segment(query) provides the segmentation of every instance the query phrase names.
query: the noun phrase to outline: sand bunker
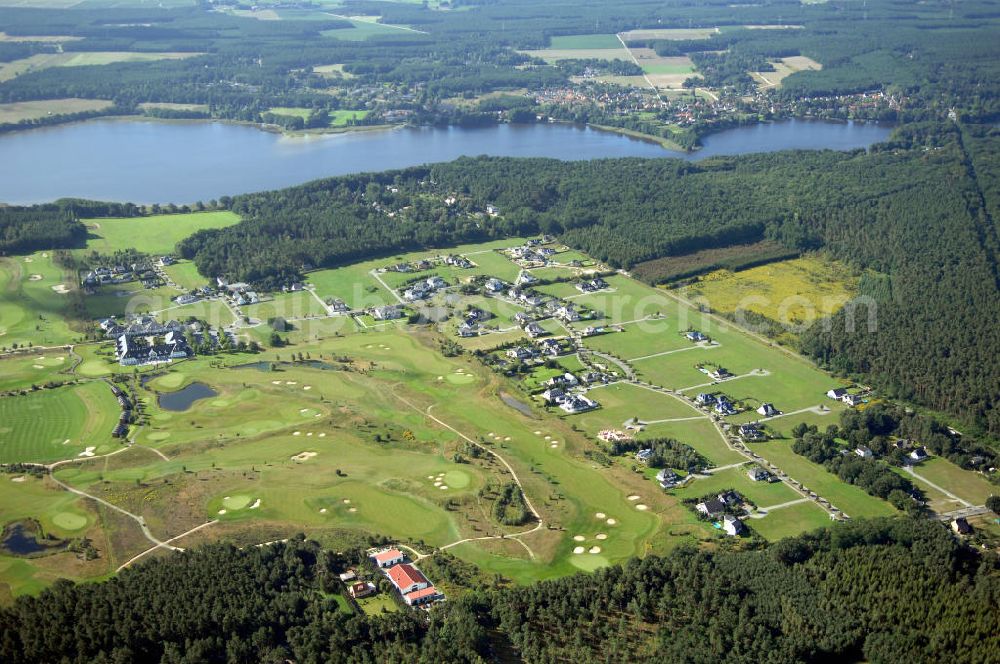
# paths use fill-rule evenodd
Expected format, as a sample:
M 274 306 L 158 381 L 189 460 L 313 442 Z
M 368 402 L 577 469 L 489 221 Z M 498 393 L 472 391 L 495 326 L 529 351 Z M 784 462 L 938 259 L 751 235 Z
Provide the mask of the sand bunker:
M 311 390 L 313 386 L 307 385 L 302 388 L 305 390 Z
M 428 475 L 427 478 L 429 480 L 433 480 L 434 478 L 434 476 L 432 475 Z
M 254 503 L 250 505 L 248 509 L 256 509 L 260 506 L 261 502 L 261 498 L 257 498 Z
M 59 294 L 67 294 L 69 291 L 68 287 L 64 284 L 58 284 L 51 287 L 53 291 Z
M 585 549 L 584 547 L 580 546 L 573 548 L 573 553 L 576 554 L 580 554 L 584 553 Z
M 34 369 L 39 370 L 46 368 L 42 365 L 35 364 L 33 367 Z
M 536 435 L 540 435 L 543 433 L 540 431 L 534 431 L 533 433 Z
M 309 432 L 305 435 L 308 437 L 312 437 L 314 435 L 313 432 Z
M 636 501 L 640 499 L 640 496 L 638 495 L 631 495 L 626 498 L 630 501 Z
M 581 535 L 577 535 L 573 537 L 574 541 L 580 542 L 585 541 L 585 537 Z
M 504 439 L 505 442 L 507 442 L 511 441 L 511 437 L 510 436 L 506 436 Z
M 301 434 L 301 432 L 300 431 L 296 431 L 291 435 L 296 436 L 300 436 Z
M 351 500 L 349 499 L 343 499 L 343 503 L 346 504 L 350 504 L 351 502 Z
M 24 260 L 25 263 L 31 263 L 33 262 L 33 258 L 29 256 L 30 257 L 25 257 Z
M 221 509 L 216 512 L 220 515 L 225 515 L 227 512 L 227 510 L 225 509 Z
M 602 512 L 595 513 L 595 517 L 602 520 L 606 518 L 606 514 Z
M 648 508 L 648 506 L 644 504 L 636 504 L 636 509 L 640 511 L 646 511 Z
M 443 381 L 444 379 L 444 377 L 442 376 L 438 376 L 437 379 L 439 381 Z
M 26 480 L 25 476 L 18 476 L 11 478 L 11 481 L 17 483 L 21 483 L 26 481 Z
M 328 513 L 327 512 L 327 508 L 322 508 L 318 511 L 322 514 Z
M 612 518 L 608 518 L 606 522 L 609 525 L 613 526 L 617 524 L 617 523 L 616 519 Z
M 354 507 L 350 507 L 348 511 L 352 513 L 353 513 L 357 512 L 357 508 Z
M 310 410 L 307 408 L 302 408 L 299 410 L 300 414 L 302 414 L 306 413 Z
M 594 537 L 598 540 L 606 540 L 608 536 L 604 533 L 599 533 Z
M 29 281 L 39 281 L 43 279 L 43 276 L 39 274 L 30 274 L 28 278 Z
M 601 548 L 598 546 L 594 546 L 589 549 L 589 553 L 592 554 L 598 554 L 601 552 Z
M 314 457 L 317 456 L 316 452 L 309 451 L 305 451 L 291 457 L 291 460 L 297 462 L 302 462 Z
M 550 448 L 558 448 L 558 443 L 551 443 L 550 446 Z
M 325 431 L 324 433 L 320 433 L 319 432 L 318 437 L 323 438 L 327 437 Z
M 78 454 L 78 457 L 93 457 L 94 455 L 95 446 L 87 446 L 86 449 Z
M 544 438 L 544 440 L 551 440 L 552 437 L 549 435 L 545 435 Z
M 447 490 L 448 488 L 448 486 L 446 485 L 441 485 L 439 488 L 442 490 Z
M 274 380 L 273 379 L 272 384 L 276 385 L 280 385 L 282 381 L 278 380 Z
M 440 481 L 435 481 L 434 484 L 435 487 L 437 487 L 441 486 L 442 482 Z
M 297 383 L 298 382 L 292 381 L 286 381 L 285 385 L 296 385 Z

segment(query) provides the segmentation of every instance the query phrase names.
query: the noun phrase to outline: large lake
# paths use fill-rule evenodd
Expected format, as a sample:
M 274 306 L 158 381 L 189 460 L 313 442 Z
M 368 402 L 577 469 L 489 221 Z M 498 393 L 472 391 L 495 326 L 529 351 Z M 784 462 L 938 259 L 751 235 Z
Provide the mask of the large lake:
M 490 155 L 524 157 L 548 157 L 571 160 L 611 157 L 679 158 L 697 160 L 713 156 L 796 149 L 860 149 L 889 137 L 891 126 L 861 123 L 833 123 L 795 120 L 737 128 L 706 137 L 703 148 L 692 155 L 668 151 L 656 144 L 590 128 L 563 124 L 503 125 L 477 129 L 447 128 L 416 128 L 331 135 L 285 136 L 245 126 L 214 122 L 175 123 L 129 120 L 98 120 L 0 135 L 0 201 L 13 204 L 45 202 L 64 197 L 143 203 L 191 203 L 241 193 L 280 188 L 319 178 L 356 172 L 385 170 L 454 159 L 463 155 Z

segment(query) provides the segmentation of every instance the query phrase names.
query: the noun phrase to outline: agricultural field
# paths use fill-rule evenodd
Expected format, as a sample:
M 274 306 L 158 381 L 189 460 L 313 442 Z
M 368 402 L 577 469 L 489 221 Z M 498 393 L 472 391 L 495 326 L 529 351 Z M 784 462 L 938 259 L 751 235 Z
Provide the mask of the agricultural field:
M 52 115 L 69 114 L 93 111 L 101 111 L 111 107 L 113 103 L 106 100 L 68 98 L 45 100 L 5 103 L 0 105 L 0 124 L 13 123 L 38 119 Z M 0 81 L 4 80 L 4 65 L 0 63 Z
M 182 111 L 187 111 L 208 112 L 211 108 L 206 104 L 180 103 L 164 102 L 143 102 L 137 106 L 142 110 L 159 110 Z
M 685 80 L 691 77 L 696 71 L 692 61 L 687 56 L 660 56 L 651 48 L 629 48 L 630 52 L 647 76 L 651 83 L 659 89 L 666 89 L 681 90 Z
M 685 40 L 706 39 L 719 32 L 719 28 L 655 28 L 651 29 L 637 29 L 620 33 L 621 38 L 628 43 L 632 41 L 645 42 L 653 40 Z
M 109 254 L 117 250 L 132 248 L 154 256 L 173 253 L 178 242 L 199 230 L 221 228 L 233 225 L 239 222 L 239 217 L 230 211 L 212 211 L 127 218 L 100 218 L 88 219 L 84 222 L 89 231 L 87 249 Z
M 579 50 L 606 49 L 619 48 L 621 44 L 617 36 L 613 34 L 587 34 L 585 35 L 575 35 L 553 36 L 550 41 L 550 47 L 554 49 L 567 50 Z
M 395 34 L 400 31 L 420 33 L 407 26 L 390 25 L 376 22 L 376 16 L 370 19 L 360 20 L 352 18 L 348 19 L 353 27 L 347 28 L 325 30 L 321 31 L 322 36 L 344 41 L 363 41 L 375 36 L 379 36 L 387 34 Z M 329 20 L 331 15 L 326 15 L 324 19 Z
M 630 56 L 617 36 L 612 34 L 601 35 L 580 35 L 558 36 L 551 37 L 549 48 L 526 51 L 522 51 L 527 55 L 540 58 L 549 63 L 553 63 L 561 60 L 572 59 L 629 60 Z
M 27 58 L 6 63 L 0 63 L 0 81 L 6 81 L 25 74 L 39 71 L 53 67 L 69 67 L 102 65 L 125 62 L 147 62 L 194 57 L 202 54 L 187 52 L 175 53 L 135 52 L 123 51 L 93 52 L 82 51 L 78 52 L 45 53 L 33 55 Z

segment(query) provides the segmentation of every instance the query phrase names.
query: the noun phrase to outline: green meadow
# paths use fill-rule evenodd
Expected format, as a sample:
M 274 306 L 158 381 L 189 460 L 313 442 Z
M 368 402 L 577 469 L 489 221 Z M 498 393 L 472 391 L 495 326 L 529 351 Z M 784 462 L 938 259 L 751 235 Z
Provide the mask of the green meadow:
M 0 348 L 30 344 L 40 346 L 64 344 L 73 340 L 75 335 L 65 319 L 65 311 L 68 304 L 69 290 L 75 288 L 74 277 L 55 265 L 49 252 L 39 252 L 25 256 L 0 257 Z
M 124 218 L 97 218 L 85 220 L 89 233 L 87 249 L 109 254 L 117 250 L 133 248 L 139 251 L 153 255 L 169 254 L 173 252 L 177 243 L 199 230 L 221 228 L 233 225 L 239 222 L 239 217 L 230 211 L 212 211 L 181 214 L 157 215 L 144 217 Z

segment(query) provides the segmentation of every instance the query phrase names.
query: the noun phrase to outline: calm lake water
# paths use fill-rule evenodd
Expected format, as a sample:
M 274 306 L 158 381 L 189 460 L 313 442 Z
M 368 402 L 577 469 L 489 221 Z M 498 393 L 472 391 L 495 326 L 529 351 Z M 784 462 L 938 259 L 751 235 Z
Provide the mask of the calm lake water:
M 174 411 L 187 411 L 196 401 L 217 396 L 218 393 L 206 384 L 198 382 L 194 382 L 182 389 L 174 392 L 159 394 L 158 401 L 159 406 L 165 410 Z
M 855 123 L 830 123 L 796 120 L 732 129 L 705 138 L 703 149 L 691 155 L 668 151 L 656 144 L 589 128 L 563 124 L 503 125 L 477 129 L 447 128 L 410 128 L 375 132 L 289 137 L 245 126 L 211 122 L 170 123 L 128 120 L 97 120 L 0 135 L 0 201 L 15 204 L 39 203 L 65 197 L 144 203 L 191 203 L 241 193 L 280 188 L 324 177 L 367 171 L 378 171 L 449 160 L 465 155 L 487 155 L 526 157 L 549 157 L 570 160 L 623 157 L 702 159 L 713 156 L 796 149 L 849 149 L 865 147 L 889 137 L 891 126 Z

